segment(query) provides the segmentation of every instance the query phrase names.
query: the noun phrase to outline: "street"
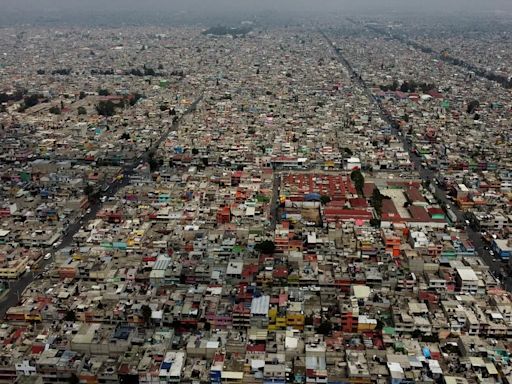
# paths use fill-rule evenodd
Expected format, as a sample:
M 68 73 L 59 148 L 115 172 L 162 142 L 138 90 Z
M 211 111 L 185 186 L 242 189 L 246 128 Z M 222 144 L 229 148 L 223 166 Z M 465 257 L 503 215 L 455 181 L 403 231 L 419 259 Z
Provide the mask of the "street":
M 102 208 L 104 203 L 101 202 L 101 197 L 106 197 L 105 203 L 110 197 L 115 196 L 118 191 L 129 184 L 130 178 L 129 176 L 133 174 L 136 167 L 142 162 L 147 162 L 150 154 L 155 151 L 162 142 L 166 139 L 170 132 L 178 129 L 181 119 L 195 110 L 198 104 L 203 99 L 203 92 L 200 95 L 179 118 L 172 123 L 172 125 L 161 134 L 158 140 L 134 161 L 123 168 L 124 176 L 121 180 L 115 179 L 105 192 L 100 188 L 100 195 L 89 205 L 90 211 L 86 214 L 78 221 L 68 226 L 66 234 L 61 239 L 61 244 L 51 252 L 56 252 L 73 244 L 73 237 L 80 229 L 84 225 L 96 217 L 96 215 Z M 10 288 L 7 294 L 1 299 L 0 308 L 0 318 L 3 318 L 10 307 L 17 305 L 24 290 L 34 281 L 36 274 L 32 271 L 27 271 L 18 279 L 14 281 L 9 281 Z M 43 269 L 54 261 L 53 257 L 47 260 L 41 259 L 38 264 L 38 269 Z
M 403 134 L 399 134 L 396 123 L 387 110 L 386 111 L 380 102 L 371 92 L 364 80 L 362 80 L 359 74 L 354 71 L 349 61 L 343 56 L 342 51 L 333 44 L 323 31 L 319 31 L 325 39 L 340 63 L 348 69 L 352 77 L 363 89 L 367 98 L 376 106 L 382 119 L 391 126 L 391 132 L 397 139 L 401 141 L 404 147 L 408 152 L 412 161 L 422 180 L 432 182 L 434 182 L 436 176 L 435 172 L 425 167 L 421 163 L 421 158 L 415 153 Z M 506 276 L 502 283 L 505 289 L 512 292 L 512 277 L 506 275 L 503 270 L 501 260 L 494 261 L 493 257 L 485 247 L 484 242 L 480 233 L 473 230 L 470 226 L 465 224 L 464 215 L 462 211 L 458 209 L 452 201 L 448 199 L 446 192 L 440 188 L 435 183 L 435 196 L 440 203 L 449 204 L 456 217 L 465 227 L 465 231 L 469 239 L 473 244 L 477 253 L 489 267 L 490 270 L 493 274 Z

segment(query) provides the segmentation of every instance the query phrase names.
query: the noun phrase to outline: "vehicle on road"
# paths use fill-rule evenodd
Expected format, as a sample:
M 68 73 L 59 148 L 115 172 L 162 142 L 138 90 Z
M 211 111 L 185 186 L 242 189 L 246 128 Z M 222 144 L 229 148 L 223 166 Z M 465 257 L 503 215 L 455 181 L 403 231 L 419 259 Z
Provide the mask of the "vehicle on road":
M 52 257 L 51 253 L 47 253 L 44 257 L 44 260 L 48 260 Z

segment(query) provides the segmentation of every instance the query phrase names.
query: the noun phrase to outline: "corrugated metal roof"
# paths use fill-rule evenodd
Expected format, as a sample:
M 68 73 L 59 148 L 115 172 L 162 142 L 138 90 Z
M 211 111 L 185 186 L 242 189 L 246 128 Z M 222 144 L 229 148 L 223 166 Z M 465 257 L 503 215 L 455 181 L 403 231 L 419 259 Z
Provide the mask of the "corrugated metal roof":
M 171 259 L 167 258 L 159 258 L 155 263 L 153 267 L 153 270 L 163 270 L 167 269 L 170 263 L 171 263 Z
M 266 295 L 256 298 L 253 299 L 251 305 L 251 315 L 265 315 L 265 317 L 268 313 L 270 302 L 270 296 Z

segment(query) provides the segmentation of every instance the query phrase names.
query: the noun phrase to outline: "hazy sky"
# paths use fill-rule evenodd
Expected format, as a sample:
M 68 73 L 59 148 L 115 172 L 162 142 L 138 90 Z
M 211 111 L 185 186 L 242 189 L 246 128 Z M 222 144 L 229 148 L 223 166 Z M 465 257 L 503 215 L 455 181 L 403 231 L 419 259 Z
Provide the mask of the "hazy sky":
M 51 20 L 59 22 L 93 21 L 94 18 L 99 18 L 104 22 L 110 19 L 115 23 L 129 15 L 134 18 L 138 14 L 145 18 L 178 18 L 177 15 L 185 15 L 192 18 L 225 17 L 236 17 L 270 11 L 280 15 L 294 15 L 302 13 L 329 14 L 335 12 L 355 14 L 395 13 L 425 12 L 443 14 L 449 13 L 484 12 L 512 12 L 512 0 L 0 0 L 0 23 L 25 22 Z

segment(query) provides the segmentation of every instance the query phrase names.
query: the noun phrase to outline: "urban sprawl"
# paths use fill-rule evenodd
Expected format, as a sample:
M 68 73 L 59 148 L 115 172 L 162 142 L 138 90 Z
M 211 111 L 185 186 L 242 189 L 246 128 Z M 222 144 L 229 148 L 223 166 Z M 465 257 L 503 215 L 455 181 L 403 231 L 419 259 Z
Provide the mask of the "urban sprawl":
M 6 28 L 0 29 L 0 383 L 393 383 L 512 383 L 512 281 L 509 260 L 512 250 L 512 40 L 510 24 L 488 23 L 480 34 L 468 37 L 448 30 L 446 25 L 416 21 L 399 23 L 391 19 L 341 18 L 334 23 L 315 26 L 262 27 L 247 21 L 233 28 L 166 27 Z

